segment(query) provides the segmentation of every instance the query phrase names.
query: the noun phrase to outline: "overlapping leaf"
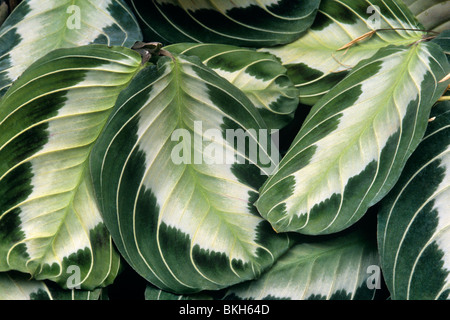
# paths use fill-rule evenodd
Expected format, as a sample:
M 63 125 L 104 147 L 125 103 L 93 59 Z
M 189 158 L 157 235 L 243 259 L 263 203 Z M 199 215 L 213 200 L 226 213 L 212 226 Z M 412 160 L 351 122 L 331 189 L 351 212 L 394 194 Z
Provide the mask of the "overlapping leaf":
M 300 34 L 309 28 L 315 17 L 320 1 L 316 0 L 304 1 L 280 0 L 266 0 L 262 1 L 254 0 L 239 1 L 223 0 L 219 1 L 207 0 L 201 1 L 179 0 L 163 0 L 143 1 L 129 0 L 130 5 L 139 19 L 145 38 L 160 41 L 167 44 L 186 42 L 219 43 L 251 47 L 270 46 L 288 43 L 298 38 Z
M 402 300 L 450 299 L 450 119 L 450 103 L 446 102 L 433 107 L 430 123 L 424 138 L 407 163 L 400 179 L 396 186 L 382 202 L 382 206 L 379 214 L 378 237 L 383 273 L 392 298 Z
M 92 161 L 92 170 L 95 189 L 102 204 L 105 221 L 121 253 L 131 266 L 157 287 L 176 293 L 190 293 L 208 289 L 217 289 L 257 277 L 287 249 L 288 241 L 286 235 L 276 235 L 265 220 L 260 217 L 253 204 L 258 195 L 258 189 L 264 181 L 276 155 L 273 148 L 268 152 L 270 145 L 263 143 L 261 137 L 265 137 L 264 121 L 246 96 L 230 83 L 202 64 L 198 58 L 175 55 L 173 59 L 162 57 L 156 66 L 147 67 L 119 97 L 114 113 L 94 150 Z M 246 136 L 247 142 L 242 149 L 234 138 L 240 139 Z M 252 156 L 251 145 L 258 148 L 259 157 Z M 234 137 L 230 139 L 225 138 L 230 132 Z M 262 159 L 270 160 L 266 165 Z
M 103 289 L 96 289 L 92 291 L 76 290 L 78 289 L 65 290 L 59 287 L 58 285 L 44 282 L 45 281 L 30 280 L 28 275 L 12 272 L 7 273 L 0 273 L 0 300 L 97 300 L 101 298 Z
M 223 299 L 262 300 L 366 300 L 373 299 L 377 288 L 381 288 L 381 274 L 378 255 L 375 241 L 361 232 L 355 232 L 330 240 L 299 243 L 293 246 L 286 254 L 282 256 L 270 270 L 262 275 L 259 279 L 234 286 L 227 291 Z
M 395 0 L 375 0 L 371 1 L 351 0 L 322 0 L 319 11 L 313 25 L 305 34 L 293 43 L 283 46 L 261 50 L 270 52 L 279 57 L 288 70 L 288 74 L 300 91 L 300 99 L 302 103 L 313 105 L 336 84 L 346 76 L 348 72 L 360 61 L 371 57 L 381 48 L 391 44 L 402 45 L 408 45 L 419 40 L 425 33 L 408 29 L 422 28 L 414 17 L 401 1 Z M 346 49 L 339 50 L 356 39 L 364 35 L 368 35 Z M 367 34 L 378 29 L 396 29 L 394 30 L 380 30 L 370 36 Z
M 65 287 L 69 278 L 77 271 L 81 288 L 90 289 L 111 283 L 118 271 L 119 257 L 113 247 L 111 238 L 103 222 L 94 197 L 89 171 L 88 160 L 93 144 L 103 128 L 120 91 L 125 87 L 141 67 L 141 56 L 128 48 L 91 45 L 82 47 L 55 50 L 34 63 L 13 85 L 0 102 L 0 271 L 15 270 L 30 274 L 36 279 L 51 279 Z
M 131 47 L 136 40 L 141 40 L 142 36 L 139 26 L 131 11 L 122 0 L 106 0 L 102 1 L 84 0 L 49 0 L 45 1 L 37 0 L 23 0 L 3 24 L 0 29 L 0 96 L 4 94 L 13 81 L 17 79 L 25 69 L 35 61 L 51 51 L 58 48 L 79 46 L 93 43 Z
M 368 208 L 383 198 L 395 183 L 407 159 L 423 137 L 431 107 L 444 91 L 448 83 L 438 83 L 449 71 L 448 62 L 440 47 L 431 43 L 420 43 L 409 47 L 389 47 L 381 49 L 375 56 L 358 64 L 348 76 L 336 86 L 314 106 L 275 174 L 271 176 L 262 188 L 256 205 L 263 217 L 269 221 L 277 231 L 295 231 L 307 234 L 328 234 L 345 229 L 361 218 Z
M 245 48 L 228 45 L 206 44 L 195 44 L 182 43 L 168 46 L 165 49 L 171 52 L 196 56 L 200 58 L 202 62 L 244 92 L 247 96 L 258 109 L 269 128 L 281 128 L 291 121 L 299 102 L 298 95 L 298 91 L 286 74 L 286 70 L 275 57 L 267 53 L 259 52 Z
M 404 2 L 412 12 L 423 25 L 427 29 L 436 31 L 441 32 L 450 29 L 450 22 L 449 18 L 450 8 L 450 1 L 446 0 L 403 0 Z

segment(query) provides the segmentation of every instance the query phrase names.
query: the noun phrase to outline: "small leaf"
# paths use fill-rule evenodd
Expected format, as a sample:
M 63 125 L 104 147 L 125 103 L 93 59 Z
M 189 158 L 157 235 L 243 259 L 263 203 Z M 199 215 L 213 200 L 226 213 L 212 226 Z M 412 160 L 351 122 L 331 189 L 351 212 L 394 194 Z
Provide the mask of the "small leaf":
M 358 62 L 371 57 L 381 48 L 392 44 L 399 45 L 409 45 L 421 39 L 425 32 L 409 30 L 422 28 L 409 10 L 399 0 L 375 0 L 371 1 L 349 0 L 344 2 L 339 0 L 322 0 L 315 22 L 309 30 L 297 40 L 287 45 L 271 48 L 264 48 L 259 50 L 273 54 L 281 59 L 282 63 L 288 70 L 288 75 L 300 91 L 300 102 L 306 104 L 313 105 L 345 76 Z M 380 29 L 394 29 L 376 31 Z
M 223 299 L 262 300 L 369 300 L 374 298 L 376 290 L 381 288 L 381 274 L 379 266 L 379 259 L 375 242 L 359 231 L 330 240 L 313 240 L 309 242 L 300 242 L 296 244 L 284 255 L 279 259 L 273 267 L 258 279 L 234 286 L 227 291 Z
M 107 0 L 103 1 L 83 0 L 23 0 L 3 24 L 0 29 L 0 97 L 4 94 L 13 81 L 17 79 L 28 66 L 54 49 L 86 45 L 91 43 L 131 47 L 136 40 L 141 40 L 142 35 L 138 25 L 132 13 L 122 0 Z
M 243 91 L 258 110 L 269 128 L 278 129 L 283 127 L 292 120 L 299 101 L 298 97 L 299 93 L 287 75 L 286 70 L 274 56 L 267 53 L 259 52 L 249 49 L 229 45 L 207 44 L 195 44 L 181 43 L 168 46 L 165 49 L 172 52 L 187 55 L 191 55 L 199 57 L 204 64 L 212 69 L 221 76 Z

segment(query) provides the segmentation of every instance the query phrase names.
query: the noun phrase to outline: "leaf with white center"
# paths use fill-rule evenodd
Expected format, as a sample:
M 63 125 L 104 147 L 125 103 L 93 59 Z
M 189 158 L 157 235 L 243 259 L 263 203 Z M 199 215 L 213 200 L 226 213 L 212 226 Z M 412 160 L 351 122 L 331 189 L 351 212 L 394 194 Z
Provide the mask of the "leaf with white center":
M 434 120 L 429 123 L 425 136 L 420 144 L 408 161 L 397 184 L 381 203 L 381 207 L 378 217 L 378 238 L 382 269 L 392 298 L 396 300 L 419 300 L 450 299 L 450 102 L 445 102 L 433 107 L 431 116 Z
M 288 75 L 300 91 L 300 102 L 306 104 L 313 105 L 335 85 L 346 76 L 351 69 L 359 62 L 372 56 L 381 48 L 391 44 L 400 45 L 409 45 L 422 38 L 425 32 L 400 29 L 422 28 L 409 10 L 398 0 L 363 0 L 322 0 L 317 16 L 311 28 L 301 37 L 296 41 L 281 47 L 259 49 L 274 54 L 280 58 L 283 64 L 288 70 Z M 368 36 L 344 50 L 338 50 L 356 39 L 365 35 Z M 385 28 L 389 29 L 400 28 L 396 30 L 378 31 L 370 36 L 368 33 L 375 30 Z
M 88 159 L 93 145 L 104 126 L 119 94 L 141 68 L 141 56 L 133 50 L 121 47 L 109 47 L 102 45 L 91 45 L 75 48 L 54 50 L 31 65 L 0 100 L 0 271 L 16 270 L 31 274 L 36 280 L 49 279 L 57 282 L 63 287 L 75 279 L 74 287 L 80 284 L 82 289 L 91 289 L 111 283 L 119 269 L 119 257 L 113 246 L 111 238 L 104 224 L 95 200 L 90 176 Z
M 450 29 L 450 21 L 449 17 L 450 13 L 450 0 L 403 0 L 404 2 L 419 21 L 423 24 L 425 28 L 429 30 L 433 30 L 437 32 L 441 32 Z
M 252 47 L 270 46 L 288 43 L 295 40 L 306 30 L 311 26 L 316 15 L 320 0 L 299 1 L 295 0 L 245 0 L 241 1 L 225 0 L 216 1 L 212 0 L 160 0 L 146 1 L 128 0 L 140 22 L 145 38 L 160 41 L 166 44 L 185 42 L 210 43 L 219 43 Z
M 257 300 L 370 300 L 374 298 L 376 290 L 381 284 L 381 274 L 379 266 L 379 258 L 375 241 L 361 232 L 353 232 L 353 233 L 329 240 L 319 240 L 295 244 L 290 250 L 277 261 L 273 267 L 258 279 L 231 287 L 222 299 Z
M 175 55 L 173 59 L 161 57 L 156 66 L 150 66 L 138 75 L 118 99 L 114 112 L 94 149 L 91 164 L 95 190 L 100 200 L 105 221 L 121 254 L 138 273 L 159 288 L 176 293 L 190 293 L 208 289 L 214 290 L 256 277 L 276 260 L 288 247 L 287 235 L 276 235 L 266 221 L 260 217 L 252 203 L 258 198 L 258 190 L 277 161 L 278 151 L 271 146 L 270 134 L 257 110 L 241 91 L 201 63 L 199 58 Z
M 75 289 L 67 290 L 69 289 L 63 289 L 54 283 L 34 280 L 30 279 L 27 275 L 14 272 L 9 272 L 7 273 L 0 273 L 0 300 L 79 300 L 98 300 L 101 298 L 103 289 L 96 289 L 92 291 L 79 290 Z
M 180 54 L 198 56 L 204 64 L 212 69 L 221 76 L 243 91 L 258 110 L 269 128 L 278 129 L 283 127 L 292 120 L 296 109 L 299 103 L 298 92 L 289 78 L 286 74 L 286 70 L 273 55 L 244 48 L 229 45 L 211 44 L 197 44 L 181 43 L 165 47 L 166 50 L 172 52 Z
M 307 234 L 328 234 L 345 229 L 360 219 L 369 208 L 383 198 L 396 182 L 406 161 L 417 146 L 425 132 L 431 107 L 443 93 L 448 83 L 438 83 L 449 71 L 450 67 L 440 47 L 434 43 L 421 43 L 407 47 L 389 47 L 381 49 L 375 56 L 358 64 L 347 77 L 336 86 L 313 107 L 275 173 L 265 182 L 256 205 L 262 216 L 268 220 L 277 231 L 294 231 Z
M 17 79 L 28 66 L 52 50 L 59 48 L 74 47 L 93 43 L 100 44 L 131 47 L 138 40 L 142 40 L 142 34 L 137 22 L 132 13 L 123 0 L 104 0 L 100 1 L 88 0 L 23 0 L 16 8 L 0 28 L 0 96 L 4 94 L 13 81 Z

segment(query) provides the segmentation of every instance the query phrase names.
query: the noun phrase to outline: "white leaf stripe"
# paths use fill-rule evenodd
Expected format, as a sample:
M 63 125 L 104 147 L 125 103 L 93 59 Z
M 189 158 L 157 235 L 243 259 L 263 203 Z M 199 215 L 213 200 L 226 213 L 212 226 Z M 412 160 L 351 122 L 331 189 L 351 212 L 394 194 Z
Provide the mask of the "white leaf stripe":
M 235 44 L 243 44 L 255 46 L 259 43 L 274 44 L 287 41 L 282 39 L 294 39 L 311 24 L 316 13 L 318 1 L 313 4 L 306 4 L 302 7 L 296 6 L 288 16 L 277 15 L 260 2 L 256 2 L 249 6 L 243 4 L 228 6 L 229 2 L 217 2 L 211 1 L 199 3 L 190 2 L 156 1 L 147 6 L 142 6 L 136 1 L 131 1 L 135 13 L 145 26 L 144 34 L 148 31 L 147 37 L 159 37 L 161 41 L 168 43 L 181 42 L 173 40 L 182 37 L 184 41 L 203 42 L 213 42 Z M 262 23 L 256 20 L 255 23 L 249 24 L 245 21 L 233 16 L 231 11 L 258 10 L 261 15 L 267 14 L 265 20 L 269 23 Z M 193 28 L 186 28 L 174 19 L 171 10 L 175 8 L 183 15 L 183 19 L 191 22 Z M 222 20 L 223 26 L 216 26 L 216 21 L 207 18 L 196 10 L 210 11 L 212 19 L 217 16 Z M 286 5 L 284 4 L 274 3 L 274 5 Z M 172 29 L 172 33 L 167 32 Z
M 450 156 L 449 143 L 446 133 L 450 128 L 448 115 L 449 111 L 448 104 L 440 104 L 432 109 L 432 116 L 436 119 L 429 124 L 428 130 L 420 145 L 409 160 L 400 180 L 388 196 L 382 203 L 378 226 L 380 254 L 382 258 L 384 271 L 387 277 L 387 283 L 394 299 L 439 299 L 450 288 L 450 278 L 448 274 L 448 238 L 450 221 L 447 214 L 450 208 L 448 200 L 450 189 L 448 169 Z M 431 275 L 427 282 L 417 282 L 424 273 Z M 430 227 L 421 229 L 419 225 L 423 219 L 427 219 Z M 415 193 L 418 188 L 423 189 L 415 199 L 410 196 Z M 430 250 L 441 250 L 437 257 L 433 256 Z M 412 242 L 408 239 L 415 236 L 417 241 Z M 427 179 L 429 185 L 424 189 L 424 183 Z M 438 274 L 442 278 L 436 278 Z
M 107 223 L 115 224 L 113 236 L 130 264 L 137 268 L 142 275 L 157 286 L 173 291 L 196 292 L 200 287 L 219 288 L 227 285 L 228 281 L 240 282 L 261 272 L 260 249 L 271 259 L 263 263 L 271 264 L 280 253 L 256 240 L 256 229 L 264 220 L 248 212 L 250 204 L 248 192 L 256 192 L 255 188 L 238 179 L 229 166 L 217 165 L 217 173 L 214 165 L 192 164 L 177 167 L 168 158 L 174 143 L 170 136 L 176 128 L 183 128 L 203 139 L 204 133 L 193 125 L 193 121 L 201 121 L 204 128 L 221 128 L 222 118 L 228 118 L 242 128 L 246 128 L 249 124 L 264 125 L 262 120 L 243 96 L 231 94 L 231 87 L 210 70 L 196 61 L 176 55 L 174 63 L 169 59 L 161 59 L 156 67 L 149 67 L 142 76 L 151 84 L 132 85 L 122 97 L 109 121 L 109 125 L 116 128 L 107 140 L 102 142 L 106 151 L 98 151 L 102 161 L 97 168 L 93 162 L 95 184 L 105 199 L 112 196 L 115 205 L 112 211 L 106 211 L 108 216 Z M 112 190 L 104 184 L 109 179 L 112 154 L 131 126 L 136 126 L 136 136 L 128 145 L 113 180 L 117 187 Z M 187 251 L 186 261 L 181 257 L 177 257 L 179 265 L 173 265 L 174 253 L 166 247 L 167 227 L 172 233 L 181 232 L 186 239 Z M 209 252 L 222 254 L 228 265 L 222 265 L 227 276 L 222 278 L 211 272 L 199 258 L 199 254 L 208 256 Z M 211 100 L 208 91 L 224 95 L 249 118 L 230 118 L 221 106 Z M 144 155 L 141 172 L 134 178 L 133 195 L 127 202 L 131 207 L 128 215 L 124 210 L 124 196 L 129 188 L 130 172 L 138 154 Z M 142 212 L 142 197 L 150 190 L 155 199 L 156 212 Z M 141 219 L 155 213 L 154 235 L 143 234 Z M 236 269 L 236 260 L 248 264 L 245 270 Z M 222 147 L 231 148 L 223 139 L 215 142 Z M 149 256 L 149 240 L 153 245 L 153 255 Z M 180 268 L 183 264 L 187 267 L 186 272 L 180 274 Z M 125 228 L 125 223 L 130 224 L 131 228 Z M 252 158 L 249 164 L 256 164 Z M 193 146 L 193 151 L 200 146 Z M 122 114 L 128 113 L 125 119 Z
M 21 135 L 38 130 L 45 124 L 48 129 L 42 133 L 48 136 L 48 140 L 43 142 L 41 149 L 30 152 L 22 159 L 16 158 L 0 177 L 0 188 L 7 191 L 7 197 L 15 196 L 8 191 L 9 176 L 26 164 L 30 164 L 30 190 L 26 196 L 18 200 L 10 199 L 11 205 L 0 212 L 0 219 L 5 219 L 12 215 L 20 217 L 20 224 L 13 226 L 23 234 L 22 238 L 14 242 L 4 244 L 1 258 L 7 266 L 1 265 L 2 271 L 12 269 L 28 272 L 38 279 L 50 279 L 65 286 L 66 272 L 63 267 L 75 257 L 85 254 L 89 262 L 81 267 L 83 276 L 80 283 L 83 288 L 94 288 L 111 282 L 117 274 L 119 265 L 118 255 L 114 250 L 110 237 L 105 234 L 105 229 L 90 186 L 89 172 L 86 168 L 89 154 L 95 139 L 107 119 L 108 109 L 112 107 L 120 89 L 128 83 L 140 66 L 140 60 L 135 52 L 124 48 L 100 46 L 92 46 L 57 50 L 37 62 L 13 85 L 11 90 L 3 97 L 1 106 L 4 114 L 0 120 L 0 128 L 4 131 L 18 115 L 32 113 L 31 106 L 43 98 L 57 110 L 53 115 L 42 115 L 38 122 L 28 124 L 22 128 L 15 128 L 1 145 L 0 152 L 5 152 Z M 97 95 L 95 100 L 91 98 L 83 101 L 84 108 L 101 100 L 96 109 L 86 110 L 78 107 L 79 98 L 70 101 L 70 92 L 83 90 L 88 98 L 91 92 Z M 67 86 L 54 90 L 55 86 L 61 86 L 55 79 L 64 79 L 63 74 L 67 71 L 82 71 L 83 75 Z M 36 81 L 32 78 L 42 69 L 48 71 Z M 40 83 L 45 90 L 33 92 L 34 83 Z M 62 94 L 67 99 L 62 102 L 54 98 L 54 94 Z M 97 64 L 102 66 L 98 68 L 83 67 L 83 63 Z M 110 79 L 111 83 L 104 85 L 98 74 Z M 18 250 L 23 247 L 26 251 L 27 257 L 18 255 Z M 100 256 L 109 256 L 106 260 L 100 261 Z M 59 61 L 49 66 L 49 61 Z M 114 50 L 121 54 L 114 55 Z M 127 73 L 121 65 L 126 66 Z M 100 55 L 97 60 L 94 55 Z
M 299 173 L 273 175 L 266 183 L 261 191 L 260 198 L 257 203 L 258 208 L 263 211 L 263 215 L 277 226 L 283 228 L 291 224 L 296 204 L 297 210 L 306 214 L 306 221 L 301 225 L 296 225 L 296 230 L 301 230 L 310 223 L 310 213 L 313 205 L 330 198 L 333 193 L 342 194 L 348 179 L 365 168 L 357 166 L 354 162 L 351 169 L 343 165 L 340 161 L 350 161 L 349 157 L 345 155 L 349 147 L 358 143 L 361 149 L 363 137 L 369 137 L 366 133 L 369 127 L 362 127 L 352 118 L 365 114 L 363 107 L 376 103 L 380 106 L 392 105 L 391 110 L 380 108 L 370 116 L 373 132 L 373 140 L 378 151 L 366 143 L 360 151 L 362 155 L 360 159 L 367 165 L 373 158 L 376 166 L 375 171 L 356 208 L 351 213 L 347 212 L 343 218 L 340 217 L 345 199 L 340 195 L 340 205 L 336 206 L 336 212 L 329 221 L 319 232 L 327 232 L 338 219 L 348 219 L 343 225 L 350 225 L 367 203 L 374 204 L 382 195 L 382 188 L 373 191 L 373 187 L 386 185 L 391 178 L 393 165 L 399 165 L 397 158 L 401 157 L 403 163 L 409 154 L 402 151 L 402 156 L 398 155 L 399 148 L 411 150 L 421 134 L 415 125 L 406 130 L 407 137 L 403 137 L 403 119 L 406 112 L 406 108 L 415 98 L 412 93 L 409 99 L 399 95 L 406 91 L 416 93 L 413 123 L 421 123 L 423 129 L 422 105 L 435 98 L 437 90 L 442 87 L 435 84 L 425 96 L 428 100 L 423 102 L 421 84 L 425 76 L 431 69 L 425 66 L 425 59 L 436 62 L 435 58 L 431 59 L 427 47 L 417 51 L 417 56 L 423 56 L 421 60 L 417 58 L 415 49 L 408 51 L 396 49 L 393 54 L 389 54 L 389 47 L 380 58 L 376 58 L 357 67 L 334 91 L 343 94 L 361 85 L 362 94 L 350 108 L 345 108 L 341 111 L 322 117 L 322 110 L 327 110 L 340 95 L 331 93 L 321 101 L 318 106 L 314 108 L 304 123 L 290 150 L 280 164 L 278 171 L 289 171 L 290 166 L 312 145 L 308 143 L 299 147 L 309 134 L 332 119 L 337 119 L 336 115 L 341 114 L 338 127 L 332 131 L 333 135 L 323 135 L 312 144 L 320 149 L 322 144 L 324 153 L 337 152 L 336 165 L 340 165 L 335 169 L 340 182 L 340 187 L 328 185 L 324 190 L 320 198 L 312 198 L 309 204 L 311 194 L 297 191 L 280 199 L 275 203 L 271 204 L 269 208 L 261 207 L 260 200 L 276 191 L 277 186 L 293 175 L 296 179 L 296 189 L 303 190 L 298 185 L 305 185 L 305 170 L 319 165 L 320 161 L 334 161 L 327 157 L 319 156 L 320 152 L 315 151 L 311 161 L 302 169 L 303 177 L 298 181 Z M 392 67 L 388 65 L 397 59 L 405 59 L 401 66 L 402 70 L 396 70 L 397 78 L 394 83 L 382 90 L 380 86 L 375 92 L 371 92 L 369 88 L 371 81 L 392 72 Z M 389 159 L 383 160 L 383 170 L 380 177 L 380 156 L 390 135 L 395 133 L 392 128 L 387 128 L 380 116 L 385 120 L 387 116 L 387 111 L 398 131 L 397 143 L 393 144 L 392 154 Z M 380 71 L 368 78 L 364 82 L 347 85 L 353 75 L 359 73 L 362 67 L 369 69 L 371 65 L 378 65 L 378 59 L 382 62 Z M 288 216 L 279 215 L 278 218 L 272 216 L 272 212 L 281 204 L 288 205 L 287 210 L 293 210 Z M 325 182 L 318 180 L 307 182 L 309 190 L 318 187 Z M 353 138 L 343 139 L 345 133 L 351 129 L 353 133 Z M 330 167 L 322 173 L 326 178 L 333 174 Z M 343 125 L 347 120 L 354 123 L 353 127 L 348 127 Z M 434 73 L 440 72 L 434 64 L 433 69 Z M 380 124 L 385 132 L 379 131 Z M 286 218 L 286 225 L 281 225 Z M 331 140 L 334 136 L 339 140 Z M 340 143 L 343 149 L 338 149 Z M 366 199 L 370 192 L 370 198 Z
M 374 299 L 375 291 L 371 292 L 366 286 L 367 275 L 366 270 L 370 265 L 378 265 L 378 260 L 375 247 L 368 238 L 353 233 L 349 235 L 323 242 L 303 243 L 296 243 L 287 254 L 280 258 L 272 268 L 258 279 L 231 287 L 225 294 L 225 299 L 234 298 L 249 300 L 276 299 L 302 300 L 311 299 L 339 299 Z
M 109 46 L 116 45 L 130 47 L 136 40 L 140 40 L 142 35 L 137 22 L 129 8 L 120 0 L 108 0 L 100 2 L 94 2 L 87 0 L 68 1 L 48 1 L 44 4 L 37 0 L 27 0 L 21 2 L 0 29 L 0 40 L 4 38 L 4 43 L 9 46 L 0 57 L 3 66 L 0 70 L 0 92 L 5 91 L 20 75 L 30 64 L 54 49 L 65 47 L 74 47 L 95 42 L 104 42 Z M 69 27 L 70 14 L 66 11 L 72 4 L 80 8 L 80 30 Z M 13 35 L 16 35 L 18 43 L 13 43 Z M 54 15 L 53 20 L 47 17 Z

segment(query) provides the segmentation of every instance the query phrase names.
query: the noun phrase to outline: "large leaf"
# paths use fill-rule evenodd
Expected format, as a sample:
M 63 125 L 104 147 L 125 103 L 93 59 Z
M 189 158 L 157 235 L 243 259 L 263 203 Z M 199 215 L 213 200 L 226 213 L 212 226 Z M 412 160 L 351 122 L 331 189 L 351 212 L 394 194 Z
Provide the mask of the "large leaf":
M 298 92 L 289 78 L 286 74 L 286 70 L 274 56 L 267 53 L 259 52 L 249 49 L 228 45 L 206 44 L 195 44 L 181 43 L 168 46 L 165 49 L 171 52 L 188 55 L 193 55 L 199 57 L 205 65 L 209 67 L 243 91 L 252 102 L 258 109 L 269 128 L 282 128 L 293 119 L 294 113 L 299 103 Z
M 313 23 L 319 4 L 320 0 L 301 1 L 293 0 L 266 0 L 262 1 L 254 0 L 239 1 L 225 0 L 218 1 L 164 0 L 143 1 L 129 0 L 140 22 L 145 38 L 160 41 L 166 44 L 186 42 L 221 43 L 242 46 L 256 47 L 283 44 L 293 41 Z
M 371 1 L 351 0 L 322 0 L 315 22 L 309 30 L 300 38 L 296 41 L 284 46 L 261 50 L 270 52 L 279 57 L 288 70 L 288 74 L 300 91 L 300 99 L 302 103 L 313 105 L 336 84 L 346 76 L 348 72 L 360 61 L 371 57 L 381 48 L 391 44 L 402 45 L 408 45 L 418 40 L 423 36 L 424 32 L 408 30 L 401 30 L 379 31 L 371 36 L 355 43 L 345 50 L 338 50 L 366 33 L 382 28 L 392 29 L 397 28 L 409 29 L 414 28 L 421 28 L 411 12 L 398 0 L 375 0 Z
M 147 67 L 119 97 L 114 113 L 94 150 L 92 161 L 92 170 L 95 189 L 102 204 L 105 221 L 121 253 L 132 267 L 145 278 L 160 288 L 177 293 L 187 293 L 208 289 L 217 289 L 256 277 L 287 249 L 288 241 L 286 235 L 276 235 L 265 220 L 260 217 L 253 204 L 258 196 L 258 189 L 266 178 L 267 168 L 251 154 L 250 145 L 261 146 L 260 155 L 264 154 L 265 146 L 256 136 L 260 129 L 264 130 L 264 122 L 256 109 L 242 92 L 204 65 L 195 57 L 175 56 L 173 60 L 167 57 L 160 58 L 157 66 Z M 235 147 L 234 141 L 226 138 L 226 133 L 238 134 L 247 134 L 247 148 Z
M 408 7 L 417 18 L 424 26 L 426 28 L 437 32 L 441 32 L 450 28 L 449 14 L 450 12 L 450 0 L 403 0 Z
M 353 71 L 314 106 L 277 170 L 262 187 L 256 206 L 264 218 L 268 219 L 277 231 L 295 231 L 307 234 L 324 234 L 336 232 L 346 228 L 361 218 L 368 208 L 382 199 L 396 182 L 407 159 L 423 137 L 431 107 L 444 91 L 447 83 L 438 83 L 449 71 L 448 62 L 440 47 L 431 43 L 421 43 L 408 47 L 388 47 L 382 49 L 373 57 L 360 63 Z
M 300 242 L 292 247 L 286 254 L 281 257 L 271 269 L 262 275 L 259 279 L 234 286 L 227 291 L 223 299 L 264 300 L 369 300 L 374 298 L 376 291 L 381 285 L 381 274 L 379 264 L 379 258 L 375 241 L 361 232 L 355 232 L 330 240 L 319 240 L 307 242 Z
M 136 40 L 141 40 L 142 35 L 136 20 L 130 10 L 122 0 L 104 0 L 100 1 L 86 0 L 23 0 L 0 28 L 0 96 L 4 94 L 13 81 L 17 79 L 27 67 L 47 53 L 57 48 L 80 46 L 92 43 L 131 47 Z
M 82 289 L 90 289 L 111 283 L 117 273 L 120 258 L 113 248 L 112 241 L 103 222 L 94 197 L 89 171 L 88 160 L 93 144 L 103 128 L 120 91 L 125 87 L 141 67 L 141 56 L 130 49 L 97 45 L 81 47 L 55 50 L 34 63 L 13 85 L 0 101 L 0 271 L 15 270 L 30 274 L 37 279 L 51 279 L 66 287 L 66 281 L 78 271 Z
M 378 237 L 383 272 L 392 298 L 401 300 L 450 299 L 450 119 L 450 102 L 445 102 L 433 107 L 431 116 L 434 121 L 430 122 L 425 137 L 409 160 L 397 185 L 382 202 L 382 206 L 379 214 Z
M 96 289 L 92 291 L 78 290 L 77 289 L 65 290 L 61 288 L 57 285 L 52 283 L 47 283 L 43 281 L 31 280 L 27 275 L 14 272 L 10 272 L 8 273 L 0 273 L 0 300 L 97 300 L 101 298 L 103 289 Z

